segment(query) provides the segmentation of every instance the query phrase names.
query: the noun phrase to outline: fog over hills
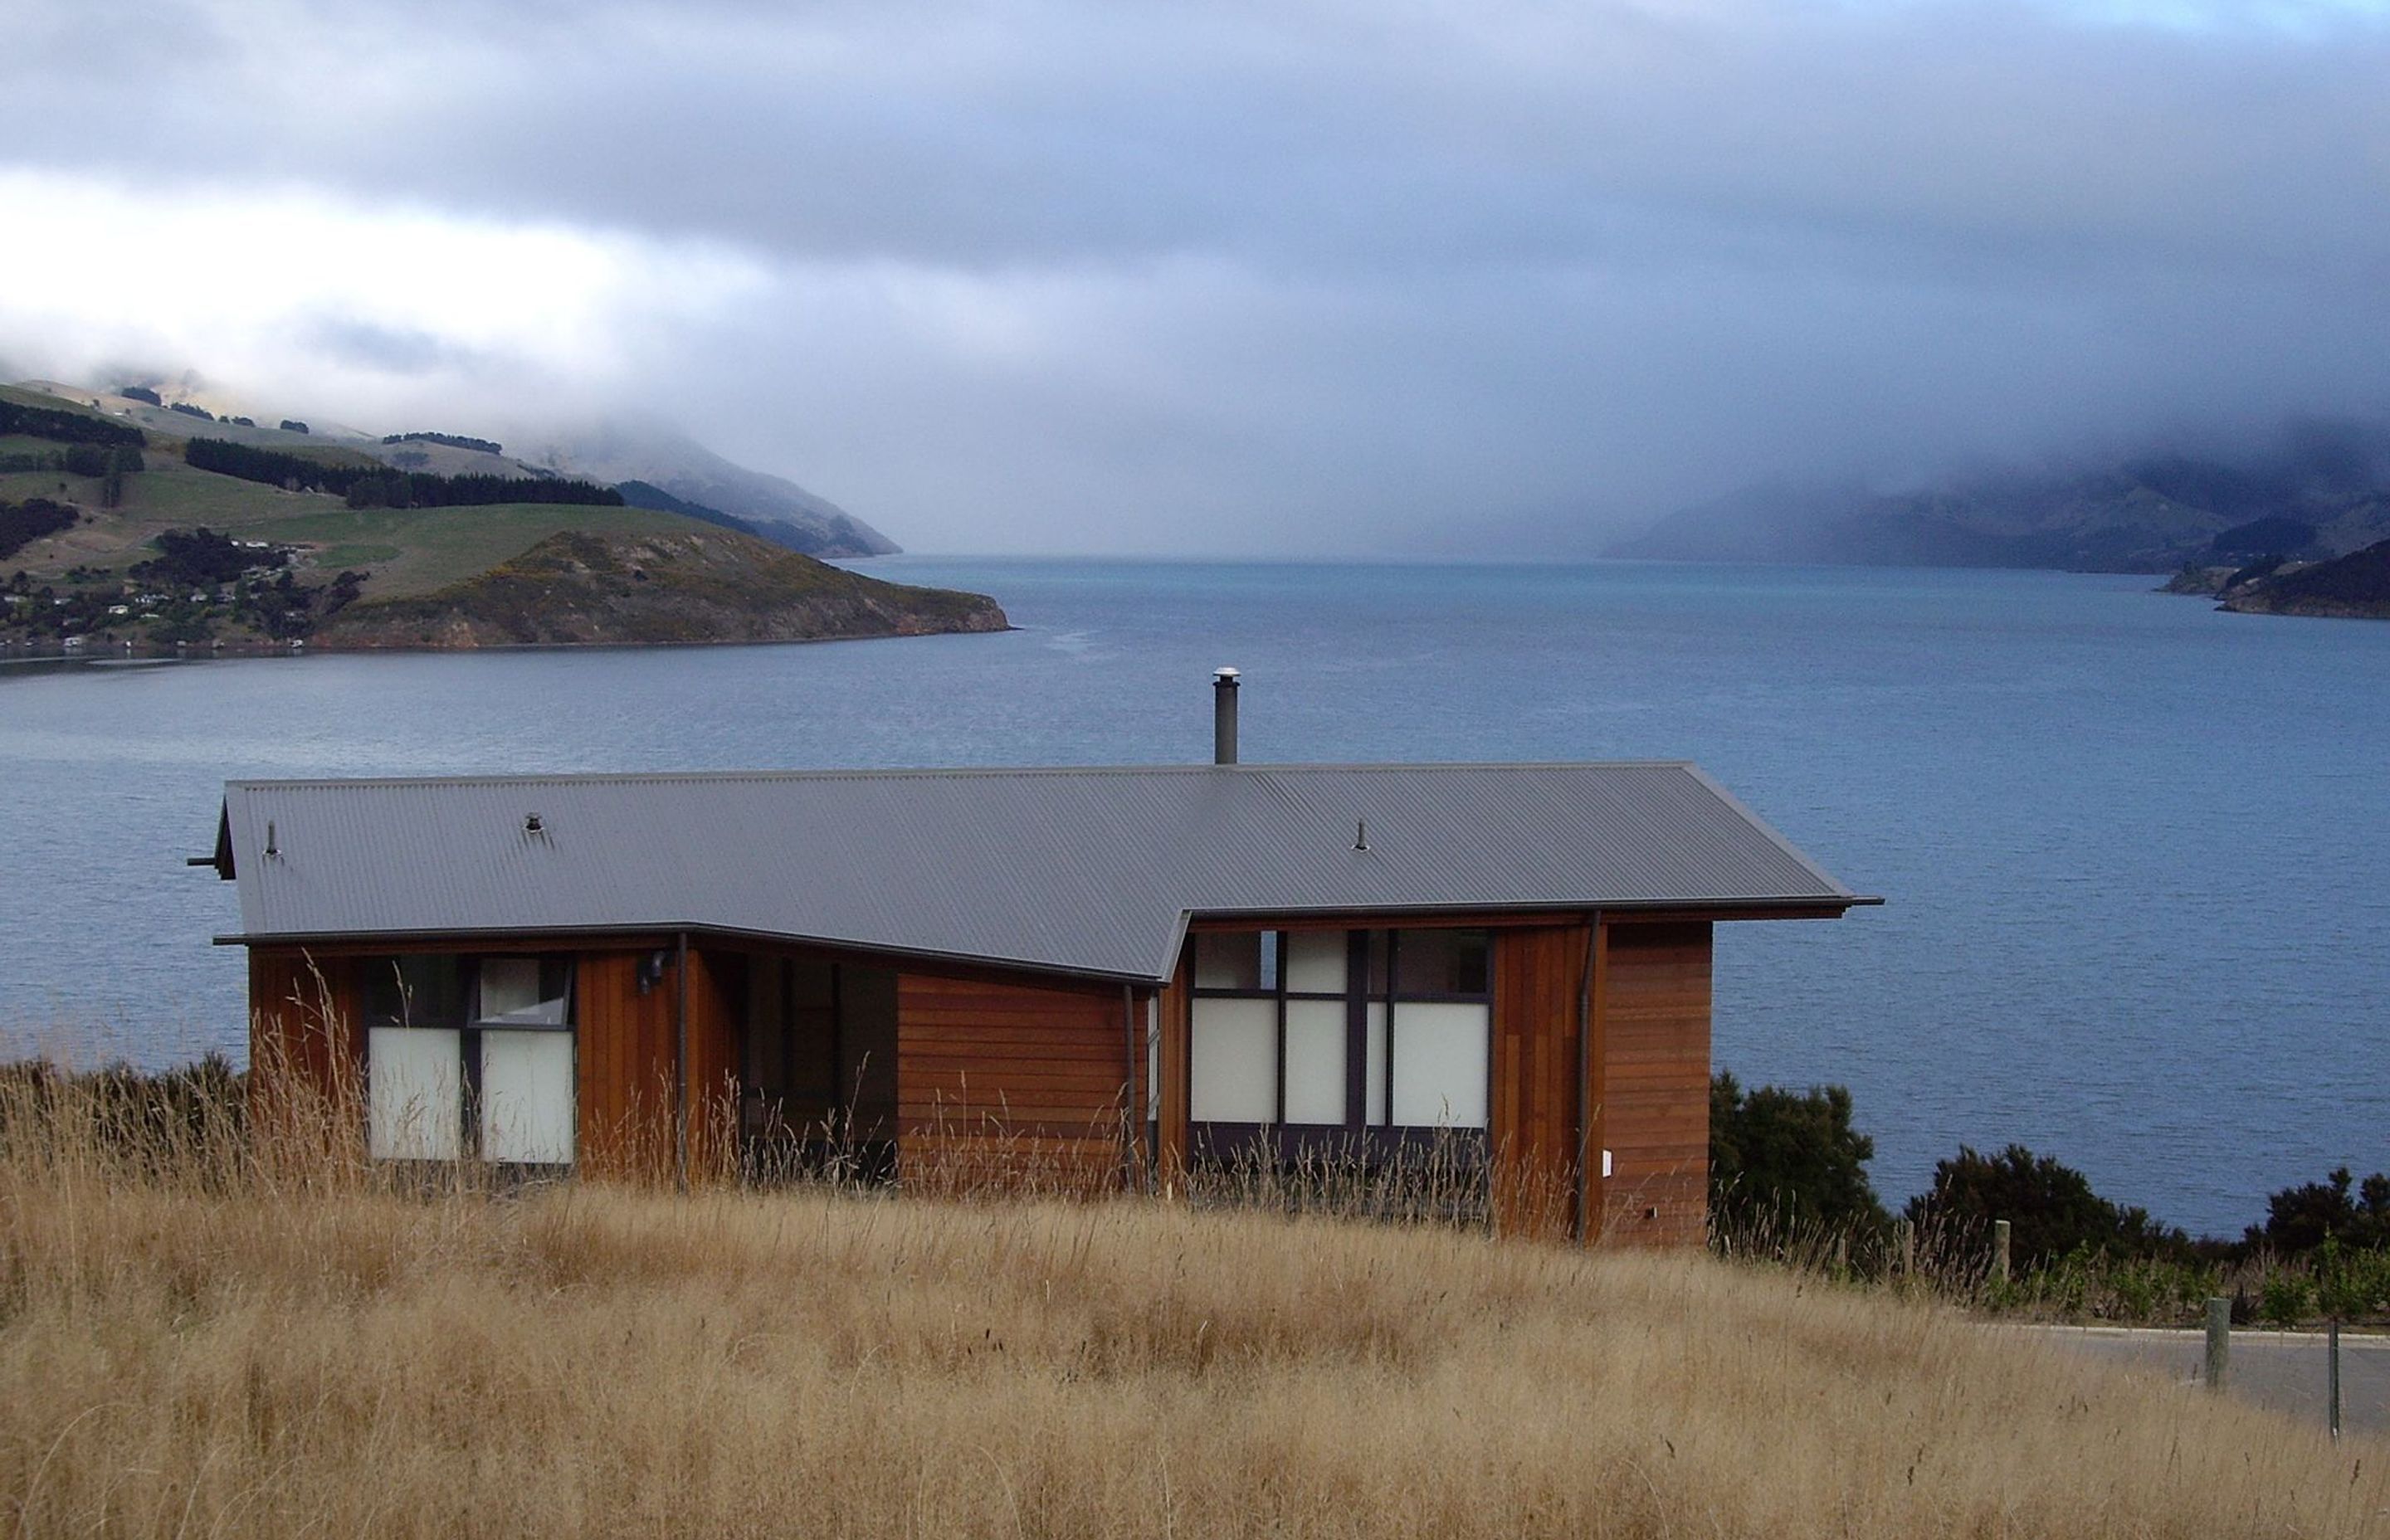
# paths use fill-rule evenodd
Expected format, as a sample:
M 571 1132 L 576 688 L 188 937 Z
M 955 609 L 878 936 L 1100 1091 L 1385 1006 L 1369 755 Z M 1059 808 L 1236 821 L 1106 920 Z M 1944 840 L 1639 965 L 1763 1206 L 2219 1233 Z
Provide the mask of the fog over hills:
M 12 227 L 0 339 L 17 377 L 94 380 L 123 359 L 193 361 L 266 397 L 362 424 L 639 421 L 655 412 L 740 467 L 824 491 L 917 549 L 1311 556 L 1585 555 L 1652 519 L 1771 478 L 1892 490 L 1973 482 L 1952 468 L 2139 454 L 2165 441 L 2194 458 L 2291 417 L 2390 417 L 2390 9 L 2378 0 L 1595 1 L 1174 6 L 1074 0 L 772 7 L 743 0 L 150 0 L 133 12 L 80 0 L 18 0 L 0 58 L 0 207 Z M 686 484 L 798 516 L 798 494 L 691 463 Z M 2012 507 L 1960 520 L 2003 551 L 2050 528 Z M 2083 559 L 2137 561 L 2177 538 L 2153 529 L 2089 539 Z
M 2313 558 L 2340 557 L 2390 537 L 2390 427 L 2306 420 L 2286 426 L 2265 442 L 2241 445 L 2169 445 L 2136 454 L 2030 468 L 2004 467 L 1944 477 L 1920 489 L 1887 492 L 1855 483 L 1771 481 L 1684 509 L 1609 547 L 1606 555 L 1638 558 L 1775 563 L 1971 566 L 2160 572 L 2200 562 L 2237 560 L 2265 555 Z
M 700 510 L 724 514 L 777 543 L 807 555 L 840 557 L 888 554 L 901 547 L 868 523 L 790 480 L 739 466 L 662 422 L 627 416 L 579 423 L 488 424 L 449 410 L 388 432 L 342 425 L 308 410 L 271 411 L 252 405 L 250 392 L 191 369 L 165 370 L 121 366 L 90 383 L 21 380 L 23 388 L 92 405 L 173 438 L 199 434 L 286 451 L 338 446 L 405 468 L 443 475 L 561 476 L 606 484 L 643 481 Z M 159 398 L 155 401 L 120 394 L 127 387 Z

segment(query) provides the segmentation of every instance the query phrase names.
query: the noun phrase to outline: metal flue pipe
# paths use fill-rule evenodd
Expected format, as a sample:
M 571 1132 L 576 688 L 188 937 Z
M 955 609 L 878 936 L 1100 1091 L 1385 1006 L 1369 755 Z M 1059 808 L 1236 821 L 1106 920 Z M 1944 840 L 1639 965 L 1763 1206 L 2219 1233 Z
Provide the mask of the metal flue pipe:
M 1215 671 L 1214 677 L 1214 764 L 1230 765 L 1238 764 L 1238 693 L 1240 687 L 1240 671 L 1234 667 L 1223 666 Z

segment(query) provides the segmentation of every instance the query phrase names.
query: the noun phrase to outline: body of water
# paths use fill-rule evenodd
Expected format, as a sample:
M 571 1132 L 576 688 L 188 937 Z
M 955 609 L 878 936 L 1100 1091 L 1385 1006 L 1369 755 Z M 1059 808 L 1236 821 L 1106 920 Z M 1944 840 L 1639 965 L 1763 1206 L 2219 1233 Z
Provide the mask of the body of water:
M 222 781 L 231 777 L 762 767 L 1184 762 L 1209 758 L 1211 668 L 1244 668 L 1242 741 L 1248 761 L 1695 759 L 1845 882 L 1889 901 L 1841 921 L 1726 925 L 1717 948 L 1715 1061 L 1751 1082 L 1847 1083 L 1878 1149 L 1877 1186 L 1896 1204 L 1960 1146 L 2022 1142 L 2087 1171 L 2101 1192 L 2192 1228 L 2229 1233 L 2259 1216 L 2265 1192 L 2342 1164 L 2390 1168 L 2390 625 L 2234 616 L 2147 591 L 2149 580 L 2037 573 L 1601 565 L 1570 567 L 1235 565 L 909 558 L 869 564 L 880 575 L 992 592 L 1022 629 L 1009 635 L 814 646 L 308 658 L 154 664 L 0 664 L 0 1033 L 6 1045 L 155 1063 L 244 1045 L 242 956 L 208 940 L 238 925 L 232 890 L 182 860 L 210 849 Z

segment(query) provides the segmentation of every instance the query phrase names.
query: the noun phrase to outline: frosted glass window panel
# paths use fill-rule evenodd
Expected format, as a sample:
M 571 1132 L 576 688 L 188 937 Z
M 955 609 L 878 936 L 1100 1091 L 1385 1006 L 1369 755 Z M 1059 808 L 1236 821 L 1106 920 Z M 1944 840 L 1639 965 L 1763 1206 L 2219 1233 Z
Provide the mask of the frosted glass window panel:
M 1396 1006 L 1394 1020 L 1392 1063 L 1394 1123 L 1407 1127 L 1484 1128 L 1487 1123 L 1490 1007 L 1484 1004 L 1403 1002 Z
M 480 1019 L 497 1020 L 509 1014 L 535 1008 L 541 1001 L 539 961 L 534 958 L 486 958 L 480 966 Z
M 1342 1125 L 1345 1119 L 1346 1089 L 1346 1007 L 1343 1001 L 1289 1000 L 1286 1008 L 1285 1045 L 1285 1121 L 1289 1123 Z
M 1384 1003 L 1373 1001 L 1366 1006 L 1365 1122 L 1368 1126 L 1381 1127 L 1387 1125 L 1387 1007 Z
M 1226 933 L 1198 933 L 1193 939 L 1195 953 L 1194 984 L 1199 989 L 1257 989 L 1262 987 L 1262 936 L 1254 931 Z
M 1348 963 L 1346 933 L 1340 930 L 1288 931 L 1287 936 L 1286 990 L 1293 994 L 1344 994 L 1347 986 Z
M 461 1102 L 461 1033 L 454 1029 L 376 1027 L 368 1033 L 368 1153 L 377 1160 L 454 1161 L 462 1155 Z
M 571 1033 L 485 1030 L 482 1034 L 481 1154 L 485 1161 L 529 1164 L 570 1164 L 574 1159 L 575 1110 L 574 1044 Z
M 1193 1004 L 1190 1036 L 1189 1114 L 1192 1121 L 1267 1123 L 1277 1120 L 1277 1005 L 1268 999 L 1196 999 Z

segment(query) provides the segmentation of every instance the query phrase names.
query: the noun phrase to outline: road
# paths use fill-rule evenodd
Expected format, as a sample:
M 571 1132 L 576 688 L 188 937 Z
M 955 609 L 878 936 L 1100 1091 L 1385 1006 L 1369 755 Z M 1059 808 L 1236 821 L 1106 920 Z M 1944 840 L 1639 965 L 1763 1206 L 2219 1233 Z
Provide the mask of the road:
M 2322 1332 L 2286 1332 L 2240 1328 L 2231 1332 L 2227 1387 L 2231 1393 L 2265 1406 L 2321 1424 L 2326 1418 L 2326 1343 Z M 2026 1328 L 2056 1344 L 2109 1361 L 2161 1372 L 2188 1383 L 2201 1379 L 2204 1358 L 2204 1335 L 2198 1329 L 2049 1327 Z M 2390 1433 L 2390 1337 L 2342 1334 L 2342 1400 L 2344 1430 Z

